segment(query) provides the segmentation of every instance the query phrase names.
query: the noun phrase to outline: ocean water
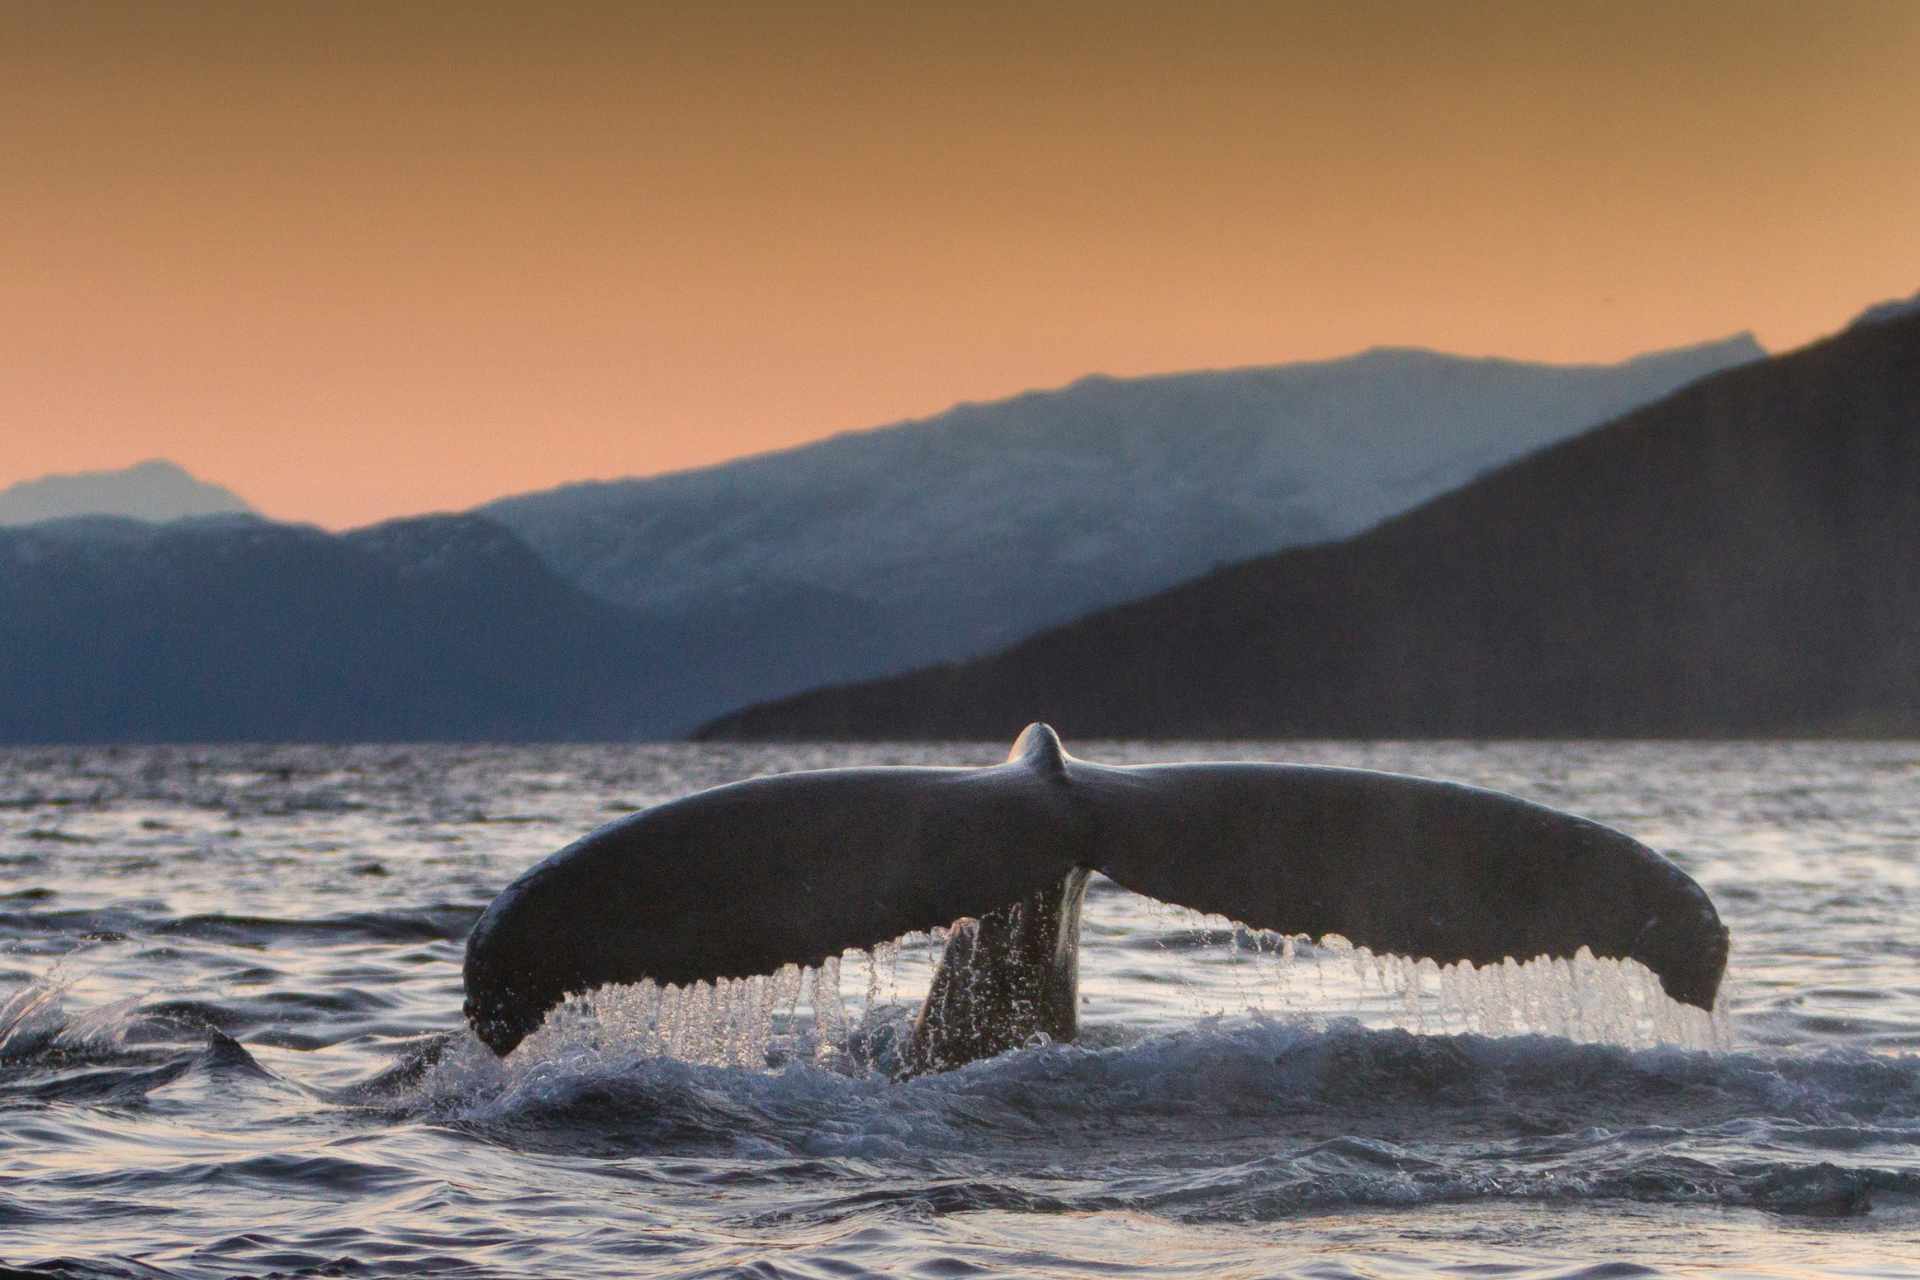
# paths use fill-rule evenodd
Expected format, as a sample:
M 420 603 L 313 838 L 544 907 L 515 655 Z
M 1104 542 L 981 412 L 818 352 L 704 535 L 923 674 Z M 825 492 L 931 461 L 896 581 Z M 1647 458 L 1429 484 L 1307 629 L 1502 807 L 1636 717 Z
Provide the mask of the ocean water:
M 883 1067 L 941 944 L 928 936 L 744 990 L 662 994 L 626 988 L 573 1004 L 504 1063 L 477 1046 L 460 1022 L 462 942 L 478 910 L 523 867 L 617 813 L 760 772 L 856 763 L 994 763 L 1005 746 L 179 747 L 0 751 L 0 1262 L 36 1274 L 68 1276 L 1375 1276 L 1920 1275 L 1920 744 L 1067 744 L 1088 759 L 1292 759 L 1400 770 L 1493 786 L 1612 823 L 1669 854 L 1707 886 L 1734 936 L 1728 991 L 1716 1018 L 1675 1010 L 1630 967 L 1564 964 L 1465 974 L 1246 931 L 1095 882 L 1083 935 L 1084 1036 L 900 1084 Z

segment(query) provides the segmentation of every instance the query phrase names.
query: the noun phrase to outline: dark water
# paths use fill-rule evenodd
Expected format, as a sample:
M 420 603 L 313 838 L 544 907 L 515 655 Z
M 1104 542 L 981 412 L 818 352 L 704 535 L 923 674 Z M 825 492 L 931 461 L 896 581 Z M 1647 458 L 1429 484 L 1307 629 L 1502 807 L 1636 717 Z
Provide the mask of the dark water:
M 861 761 L 992 762 L 1002 748 L 179 748 L 0 752 L 0 1261 L 38 1273 L 75 1276 L 388 1275 L 1636 1276 L 1657 1274 L 1920 1275 L 1920 744 L 1073 746 L 1091 759 L 1283 757 L 1401 769 L 1492 785 L 1611 822 L 1670 852 L 1709 887 L 1735 934 L 1729 1003 L 1716 1024 L 1655 1006 L 1630 974 L 1530 970 L 1470 978 L 1260 937 L 1098 885 L 1085 929 L 1086 1037 L 900 1085 L 876 1070 L 937 949 L 926 941 L 841 966 L 837 1000 L 796 978 L 777 995 L 773 1068 L 711 1065 L 765 1052 L 717 1041 L 687 1009 L 675 1012 L 680 1058 L 660 1056 L 647 992 L 615 992 L 575 1008 L 502 1065 L 459 1026 L 461 939 L 477 911 L 519 868 L 615 813 L 749 773 Z

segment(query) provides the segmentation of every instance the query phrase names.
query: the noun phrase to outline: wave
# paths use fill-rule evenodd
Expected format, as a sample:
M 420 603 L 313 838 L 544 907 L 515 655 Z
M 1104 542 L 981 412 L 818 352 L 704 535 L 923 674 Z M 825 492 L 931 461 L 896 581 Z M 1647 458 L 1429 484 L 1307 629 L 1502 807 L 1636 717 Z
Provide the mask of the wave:
M 121 940 L 134 936 L 177 937 L 254 948 L 360 942 L 397 943 L 458 940 L 464 937 L 483 908 L 478 904 L 441 903 L 400 910 L 350 912 L 321 917 L 293 918 L 217 913 L 175 916 L 160 902 L 132 902 L 99 909 L 65 909 L 0 912 L 0 937 L 19 936 L 71 935 L 88 941 Z M 31 903 L 44 899 L 14 895 Z
M 832 1221 L 870 1214 L 942 1215 L 969 1211 L 1136 1212 L 1189 1223 L 1259 1223 L 1350 1208 L 1512 1201 L 1601 1201 L 1734 1207 L 1787 1215 L 1844 1217 L 1888 1210 L 1920 1220 L 1920 1056 L 1848 1051 L 1633 1049 L 1540 1036 L 1431 1035 L 1267 1017 L 1215 1018 L 1152 1035 L 1105 1023 L 1079 1045 L 1043 1045 L 902 1083 L 888 1075 L 888 1052 L 912 1010 L 898 1005 L 822 1044 L 805 1025 L 783 1035 L 772 1068 L 707 1065 L 650 1052 L 587 1021 L 565 1022 L 503 1063 L 463 1029 L 392 1042 L 393 1063 L 347 1088 L 302 1084 L 299 1055 L 282 1051 L 267 1070 L 237 1038 L 252 1012 L 229 1001 L 124 998 L 78 1014 L 61 1006 L 67 977 L 58 969 L 0 1003 L 0 1096 L 127 1107 L 186 1077 L 197 1083 L 169 1103 L 224 1107 L 251 1087 L 298 1091 L 314 1106 L 364 1111 L 374 1124 L 426 1125 L 509 1150 L 617 1160 L 660 1158 L 676 1173 L 768 1187 L 749 1225 Z M 290 1165 L 275 1177 L 325 1179 L 326 1171 Z
M 1063 1210 L 1136 1209 L 1195 1221 L 1260 1220 L 1335 1207 L 1503 1199 L 1593 1198 L 1719 1204 L 1812 1215 L 1862 1213 L 1875 1197 L 1920 1197 L 1920 1059 L 1835 1050 L 1809 1055 L 1622 1049 L 1541 1037 L 1420 1036 L 1341 1023 L 1329 1028 L 1257 1018 L 1215 1021 L 1105 1049 L 1070 1045 L 1030 1049 L 905 1083 L 799 1060 L 774 1071 L 708 1066 L 573 1043 L 502 1064 L 464 1035 L 421 1078 L 414 1100 L 422 1113 L 517 1149 L 868 1164 L 949 1176 L 986 1164 L 1001 1172 L 1080 1166 L 1100 1190 L 1060 1201 Z M 1005 1205 L 1000 1190 L 964 1191 L 944 1178 L 902 1185 L 899 1204 L 941 1211 Z M 867 1190 L 856 1202 L 807 1204 L 809 1216 L 853 1212 L 896 1193 Z
M 463 904 L 436 904 L 402 911 L 357 912 L 317 918 L 292 919 L 212 913 L 186 916 L 156 924 L 150 931 L 161 936 L 180 936 L 244 946 L 270 947 L 280 943 L 301 944 L 332 942 L 399 942 L 457 940 L 464 937 L 481 911 L 479 906 Z

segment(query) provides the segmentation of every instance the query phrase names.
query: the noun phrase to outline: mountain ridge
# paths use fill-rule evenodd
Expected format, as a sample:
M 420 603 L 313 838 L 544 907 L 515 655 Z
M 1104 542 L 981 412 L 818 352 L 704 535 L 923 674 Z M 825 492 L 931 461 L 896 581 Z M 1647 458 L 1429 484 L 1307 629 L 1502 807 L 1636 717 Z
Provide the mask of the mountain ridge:
M 0 742 L 453 740 L 621 738 L 645 717 L 645 695 L 630 678 L 637 664 L 659 661 L 667 646 L 626 611 L 588 596 L 556 578 L 508 532 L 464 515 L 409 518 L 343 536 L 297 525 L 187 521 L 125 530 L 115 539 L 34 527 L 0 530 Z M 463 539 L 502 550 L 494 565 L 520 564 L 520 575 L 471 571 L 473 557 L 435 560 L 450 540 Z
M 512 527 L 562 576 L 600 597 L 667 615 L 710 613 L 724 601 L 744 618 L 784 616 L 781 639 L 740 664 L 745 701 L 989 651 L 1049 625 L 1163 588 L 1224 563 L 1357 530 L 1513 456 L 1760 353 L 1749 335 L 1605 365 L 1553 366 L 1380 347 L 1343 360 L 1118 379 L 1094 374 L 1073 383 L 709 467 L 636 480 L 593 482 L 499 500 L 475 510 Z
M 1920 313 L 1920 291 L 1906 298 L 1892 298 L 1873 305 L 1864 310 L 1850 323 L 1849 328 L 1878 324 Z
M 574 480 L 540 489 L 505 495 L 482 502 L 475 510 L 555 494 L 588 493 L 727 471 L 736 465 L 785 458 L 830 442 L 861 438 L 937 423 L 959 413 L 983 411 L 1056 396 L 1087 387 L 1107 387 L 1207 379 L 1219 375 L 1246 375 L 1356 366 L 1372 360 L 1401 357 L 1428 358 L 1444 363 L 1569 372 L 1589 372 L 1638 367 L 1724 355 L 1730 365 L 1768 356 L 1752 330 L 1740 330 L 1721 337 L 1642 353 L 1613 362 L 1597 361 L 1550 362 L 1491 354 L 1466 355 L 1417 344 L 1382 343 L 1339 356 L 1316 360 L 1199 367 L 1142 374 L 1084 373 L 1056 386 L 1030 388 L 1000 397 L 960 399 L 940 410 L 883 423 L 840 429 L 821 437 L 697 465 L 648 474 Z M 1855 324 L 1883 306 L 1905 305 L 1896 301 L 1870 308 Z
M 1920 731 L 1920 694 L 1910 676 L 1920 656 L 1920 418 L 1920 316 L 1849 330 L 1795 352 L 1714 375 L 1599 428 L 1539 451 L 1351 538 L 1255 559 L 1042 633 L 987 658 L 797 695 L 718 718 L 700 731 L 708 737 L 999 737 L 1009 719 L 1046 718 L 1082 736 L 1634 736 Z
M 884 531 L 883 561 L 862 580 L 828 583 L 770 573 L 678 601 L 618 604 L 564 577 L 518 532 L 485 514 L 412 516 L 338 534 L 234 512 L 156 524 L 117 516 L 76 516 L 0 531 L 0 740 L 648 739 L 679 735 L 720 713 L 782 692 L 888 669 L 920 625 L 909 592 L 918 546 L 941 538 L 922 517 L 945 504 L 944 519 L 984 523 L 970 504 L 978 493 L 907 488 L 878 516 L 834 529 L 843 547 Z M 1230 560 L 1233 516 L 1215 509 L 1205 467 L 1235 471 L 1266 425 L 1257 413 L 1227 420 L 1197 412 L 1184 419 L 1068 416 L 1062 433 L 1032 418 L 1041 446 L 1016 460 L 1039 468 L 1031 488 L 1012 494 L 1014 515 L 1037 522 L 1010 533 L 986 519 L 985 536 L 943 560 L 932 587 L 966 611 L 993 597 L 996 566 L 1010 555 L 1040 560 L 1041 584 L 1067 597 L 1089 578 L 1107 582 L 1115 524 L 1140 545 L 1175 534 Z M 1522 363 L 1380 348 L 1334 367 L 1267 370 L 1283 393 L 1311 401 L 1314 379 L 1391 369 L 1405 376 L 1398 395 L 1418 406 L 1450 377 L 1471 394 L 1489 370 L 1532 372 Z M 1172 529 L 1140 510 L 1115 511 L 1086 499 L 1079 482 L 1088 466 L 1098 474 L 1165 476 L 1191 514 Z M 895 432 L 891 452 L 863 463 L 872 474 L 903 454 L 939 471 L 972 455 L 998 468 L 997 436 L 958 433 L 956 439 Z M 1219 407 L 1220 379 L 1196 372 L 1150 381 L 1174 409 Z M 1092 377 L 1075 394 L 1131 402 L 1134 384 Z M 716 523 L 714 511 L 702 502 L 665 515 L 703 531 Z M 1691 359 L 1727 360 L 1743 354 L 1739 343 L 1680 353 L 1676 377 Z M 723 494 L 740 488 L 737 470 L 709 470 L 702 482 Z M 1254 487 L 1264 501 L 1299 501 L 1304 485 Z M 1011 402 L 1046 408 L 1065 392 L 1035 392 Z M 1339 424 L 1318 424 L 1320 443 L 1340 437 Z M 1311 518 L 1294 523 L 1303 538 L 1323 531 Z M 1437 483 L 1397 456 L 1415 484 Z M 1426 420 L 1409 415 L 1399 429 L 1417 435 Z M 831 499 L 801 495 L 832 519 Z M 1211 448 L 1199 472 L 1177 467 Z M 1164 421 L 1196 428 L 1169 439 Z M 1001 404 L 972 410 L 991 424 Z

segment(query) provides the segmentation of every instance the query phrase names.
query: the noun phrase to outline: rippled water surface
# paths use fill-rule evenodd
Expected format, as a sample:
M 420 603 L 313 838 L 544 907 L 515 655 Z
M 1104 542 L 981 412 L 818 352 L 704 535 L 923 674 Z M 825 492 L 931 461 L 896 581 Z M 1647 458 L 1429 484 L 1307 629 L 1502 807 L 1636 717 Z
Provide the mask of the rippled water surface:
M 437 1275 L 1629 1276 L 1663 1274 L 1920 1275 L 1920 744 L 1068 744 L 1091 759 L 1291 758 L 1425 773 L 1504 789 L 1619 826 L 1674 857 L 1710 890 L 1735 937 L 1728 1000 L 1717 1024 L 1667 1020 L 1625 976 L 1571 984 L 1568 969 L 1487 975 L 1468 997 L 1437 971 L 1251 934 L 1096 883 L 1083 936 L 1084 1037 L 901 1084 L 877 1069 L 937 954 L 937 939 L 842 964 L 838 1002 L 797 981 L 783 994 L 772 1065 L 747 1069 L 649 1054 L 644 993 L 619 991 L 577 1006 L 501 1064 L 459 1022 L 461 940 L 483 904 L 525 865 L 617 813 L 759 772 L 855 763 L 993 763 L 1005 747 L 189 747 L 0 751 L 0 1262 L 66 1276 Z

